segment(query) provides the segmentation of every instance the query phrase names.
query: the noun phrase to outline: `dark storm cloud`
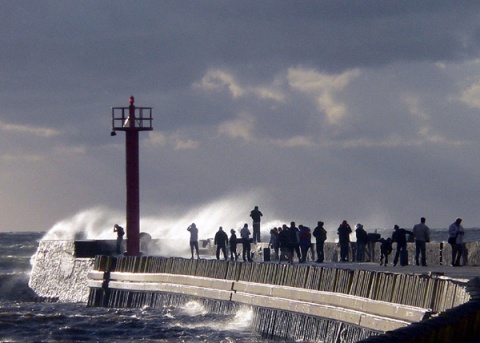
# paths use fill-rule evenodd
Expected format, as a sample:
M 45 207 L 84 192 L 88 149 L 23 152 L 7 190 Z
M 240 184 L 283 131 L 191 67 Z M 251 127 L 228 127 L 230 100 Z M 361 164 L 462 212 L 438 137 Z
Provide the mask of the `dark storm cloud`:
M 109 137 L 111 106 L 128 106 L 128 96 L 134 94 L 137 106 L 154 106 L 154 133 L 142 135 L 142 195 L 146 208 L 189 207 L 254 189 L 261 190 L 264 202 L 278 218 L 302 218 L 314 222 L 320 215 L 327 219 L 360 218 L 405 218 L 418 208 L 429 213 L 473 211 L 459 193 L 473 199 L 480 187 L 475 182 L 477 134 L 478 121 L 476 100 L 478 67 L 474 61 L 478 56 L 480 3 L 476 1 L 311 1 L 9 1 L 0 3 L 0 76 L 2 109 L 0 119 L 2 193 L 8 201 L 0 214 L 10 216 L 5 225 L 13 226 L 26 205 L 32 213 L 21 226 L 25 228 L 36 220 L 45 224 L 97 204 L 123 209 L 123 135 Z M 445 194 L 452 194 L 452 206 Z M 463 166 L 457 176 L 456 165 Z
M 59 67 L 72 68 L 71 72 L 92 73 L 106 77 L 113 73 L 121 73 L 127 76 L 139 73 L 146 79 L 146 85 L 151 85 L 153 77 L 167 77 L 167 84 L 189 82 L 206 66 L 224 63 L 234 66 L 247 65 L 254 62 L 273 71 L 280 66 L 296 64 L 312 64 L 323 70 L 338 71 L 359 66 L 380 65 L 394 61 L 443 60 L 466 57 L 478 51 L 477 37 L 479 30 L 477 18 L 480 5 L 472 0 L 459 3 L 448 1 L 416 2 L 327 1 L 302 3 L 282 1 L 172 2 L 83 2 L 81 6 L 76 2 L 45 1 L 4 5 L 2 39 L 8 48 L 3 50 L 2 62 L 23 66 L 32 71 L 43 65 L 47 71 Z M 46 65 L 50 61 L 55 60 L 55 67 Z M 172 71 L 178 76 L 174 79 Z

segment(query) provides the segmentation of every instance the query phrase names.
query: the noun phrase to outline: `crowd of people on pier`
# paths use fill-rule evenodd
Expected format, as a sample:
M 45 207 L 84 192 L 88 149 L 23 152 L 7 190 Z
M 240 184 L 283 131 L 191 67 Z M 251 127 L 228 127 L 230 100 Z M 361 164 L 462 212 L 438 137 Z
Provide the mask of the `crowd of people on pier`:
M 430 230 L 426 223 L 426 218 L 422 217 L 411 231 L 394 225 L 392 237 L 383 238 L 378 233 L 367 233 L 362 224 L 355 224 L 355 230 L 356 242 L 353 250 L 350 238 L 353 231 L 348 222 L 344 219 L 337 229 L 338 243 L 340 250 L 340 262 L 347 262 L 351 261 L 360 262 L 371 261 L 373 254 L 373 247 L 376 242 L 380 243 L 380 265 L 388 266 L 389 256 L 393 251 L 393 245 L 396 244 L 393 260 L 393 266 L 408 266 L 407 242 L 415 242 L 415 262 L 417 266 L 427 266 L 426 249 L 426 243 L 430 241 Z M 269 249 L 273 250 L 273 259 L 279 262 L 285 261 L 293 265 L 295 257 L 299 263 L 305 263 L 310 252 L 312 261 L 323 263 L 325 259 L 324 246 L 327 236 L 327 232 L 322 221 L 318 221 L 316 226 L 312 231 L 309 227 L 291 222 L 290 226 L 284 225 L 270 229 Z M 214 244 L 216 248 L 216 257 L 219 261 L 221 252 L 225 260 L 229 259 L 227 252 L 228 245 L 230 254 L 230 261 L 238 261 L 237 245 L 242 244 L 242 258 L 244 262 L 252 261 L 251 244 L 261 243 L 260 225 L 262 213 L 256 205 L 249 215 L 253 221 L 253 237 L 246 222 L 240 230 L 240 239 L 234 229 L 230 229 L 230 238 L 221 226 L 214 236 Z M 448 242 L 452 247 L 451 266 L 460 266 L 460 262 L 463 251 L 463 240 L 465 232 L 461 224 L 462 218 L 457 218 L 448 228 Z M 199 259 L 198 229 L 193 222 L 187 229 L 190 233 L 190 246 L 192 260 L 195 256 Z M 315 246 L 312 242 L 312 235 L 315 239 Z M 352 249 L 352 257 L 349 256 Z

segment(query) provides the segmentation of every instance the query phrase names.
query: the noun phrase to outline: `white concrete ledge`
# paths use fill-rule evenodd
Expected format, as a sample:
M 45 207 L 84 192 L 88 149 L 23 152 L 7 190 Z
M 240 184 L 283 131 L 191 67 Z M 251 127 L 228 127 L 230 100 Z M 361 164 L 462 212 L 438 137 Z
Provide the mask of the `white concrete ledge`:
M 103 280 L 104 274 L 104 272 L 100 271 L 89 271 L 87 275 L 88 279 L 91 280 Z
M 381 301 L 376 301 L 366 298 L 339 293 L 311 290 L 285 286 L 281 286 L 253 283 L 239 281 L 234 283 L 233 288 L 234 291 L 277 298 L 292 299 L 312 303 L 321 304 L 350 309 L 364 312 L 384 317 L 388 317 L 401 320 L 407 320 L 411 322 L 417 322 L 426 318 L 430 311 L 427 309 Z
M 161 273 L 132 273 L 112 272 L 110 275 L 110 280 L 129 281 L 151 283 L 168 283 L 186 285 L 216 289 L 228 291 L 232 291 L 232 286 L 234 281 L 230 280 L 216 279 L 212 278 L 200 277 L 185 275 Z
M 109 284 L 109 289 L 119 289 L 131 291 L 165 292 L 190 295 L 200 297 L 221 300 L 231 300 L 231 291 L 226 291 L 213 289 L 200 287 L 165 283 L 165 284 L 135 282 L 134 282 L 111 281 Z
M 87 286 L 90 288 L 101 288 L 103 284 L 103 281 L 89 279 L 88 281 L 87 279 Z

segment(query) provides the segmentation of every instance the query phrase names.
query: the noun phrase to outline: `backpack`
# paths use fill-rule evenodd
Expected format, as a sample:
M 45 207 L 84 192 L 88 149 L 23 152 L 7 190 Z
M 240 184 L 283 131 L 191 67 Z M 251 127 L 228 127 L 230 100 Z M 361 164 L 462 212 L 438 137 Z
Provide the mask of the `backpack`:
M 303 231 L 301 231 L 300 234 L 300 238 L 305 239 L 311 238 L 310 237 L 311 235 L 309 231 L 305 230 Z
M 327 234 L 326 230 L 322 227 L 322 228 L 317 227 L 314 231 L 313 235 L 315 236 L 317 240 L 321 241 L 325 241 L 327 238 Z

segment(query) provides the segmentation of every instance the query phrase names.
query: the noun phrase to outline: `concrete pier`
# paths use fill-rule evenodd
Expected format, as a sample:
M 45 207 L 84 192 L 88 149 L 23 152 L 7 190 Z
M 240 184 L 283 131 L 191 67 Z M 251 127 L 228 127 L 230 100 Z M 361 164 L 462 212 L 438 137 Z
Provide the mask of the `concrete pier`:
M 311 262 L 291 265 L 277 262 L 262 262 L 261 245 L 256 246 L 256 262 L 251 263 L 218 261 L 210 259 L 195 260 L 154 256 L 128 257 L 111 255 L 112 242 L 92 241 L 41 241 L 33 262 L 29 286 L 40 296 L 64 301 L 86 302 L 88 306 L 131 307 L 181 305 L 193 299 L 213 313 L 233 313 L 242 307 L 252 308 L 254 315 L 253 327 L 265 337 L 311 342 L 355 342 L 365 340 L 376 342 L 453 342 L 474 341 L 479 338 L 480 318 L 480 278 L 480 268 L 477 264 L 476 243 L 469 243 L 465 261 L 468 265 L 461 268 L 438 264 L 440 253 L 431 258 L 428 267 L 410 265 L 402 267 L 382 266 L 378 263 L 336 262 L 336 244 L 327 244 L 327 261 L 321 265 Z
M 256 313 L 256 328 L 266 336 L 306 340 L 298 334 L 282 332 L 281 327 L 271 324 L 273 320 L 287 312 L 298 322 L 316 321 L 317 325 L 340 325 L 343 334 L 348 334 L 356 341 L 394 332 L 416 325 L 423 325 L 442 314 L 466 304 L 475 304 L 467 290 L 468 279 L 454 279 L 434 273 L 407 273 L 360 269 L 364 264 L 343 264 L 342 268 L 312 264 L 244 263 L 209 260 L 193 260 L 178 258 L 146 257 L 115 257 L 97 256 L 93 270 L 88 273 L 88 284 L 91 290 L 88 302 L 88 306 L 129 307 L 156 306 L 160 294 L 165 294 L 236 304 L 231 306 L 245 305 L 253 307 Z M 480 325 L 480 306 L 478 306 L 478 316 L 469 317 L 463 321 L 477 320 Z M 310 337 L 311 341 L 324 340 L 334 342 L 327 337 Z

